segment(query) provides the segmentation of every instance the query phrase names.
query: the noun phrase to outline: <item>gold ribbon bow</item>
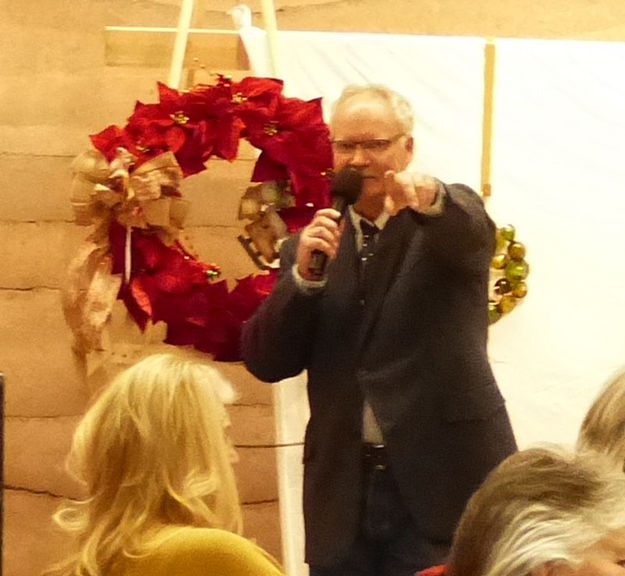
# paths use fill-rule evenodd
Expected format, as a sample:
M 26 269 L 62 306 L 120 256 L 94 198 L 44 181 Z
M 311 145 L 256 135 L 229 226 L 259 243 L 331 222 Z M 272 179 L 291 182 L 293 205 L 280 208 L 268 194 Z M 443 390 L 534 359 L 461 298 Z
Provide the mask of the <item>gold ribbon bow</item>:
M 117 221 L 127 229 L 124 281 L 130 281 L 132 228 L 155 228 L 164 242 L 168 244 L 174 241 L 183 225 L 189 203 L 181 198 L 178 187 L 183 174 L 173 153 L 167 152 L 153 158 L 131 171 L 136 158 L 123 148 L 118 148 L 115 157 L 109 164 L 104 156 L 97 150 L 90 150 L 78 156 L 71 165 L 74 175 L 71 188 L 71 198 L 77 225 L 96 225 L 94 229 L 69 265 L 67 281 L 62 293 L 62 303 L 66 320 L 75 335 L 75 349 L 84 352 L 102 348 L 102 332 L 109 319 L 122 282 L 122 275 L 113 275 L 108 232 L 111 222 Z
M 136 159 L 126 150 L 118 147 L 116 157 L 109 164 L 101 153 L 95 150 L 88 151 L 77 157 L 72 165 L 74 175 L 71 192 L 71 200 L 78 225 L 109 223 L 109 218 L 114 218 L 125 226 L 144 228 L 155 226 L 168 230 L 181 228 L 188 209 L 188 203 L 180 197 L 178 190 L 183 174 L 172 152 L 166 152 L 144 163 L 130 174 L 130 169 Z

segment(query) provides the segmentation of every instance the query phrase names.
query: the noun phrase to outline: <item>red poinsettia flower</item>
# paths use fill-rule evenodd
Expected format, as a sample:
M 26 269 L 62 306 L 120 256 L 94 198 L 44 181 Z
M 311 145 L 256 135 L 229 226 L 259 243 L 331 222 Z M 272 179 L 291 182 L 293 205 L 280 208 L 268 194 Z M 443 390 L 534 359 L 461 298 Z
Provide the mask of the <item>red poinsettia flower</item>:
M 232 313 L 236 318 L 243 322 L 247 321 L 271 291 L 277 279 L 277 270 L 272 270 L 265 274 L 250 275 L 237 281 L 237 284 L 230 294 L 229 306 Z
M 148 156 L 152 157 L 169 150 L 174 153 L 183 173 L 187 176 L 205 169 L 204 162 L 210 157 L 211 147 L 206 134 L 206 126 L 204 121 L 193 123 L 185 111 L 177 110 L 170 112 L 168 108 L 160 104 L 145 104 L 138 102 L 124 130 L 129 136 Z
M 269 153 L 273 159 L 287 164 L 295 153 L 297 156 L 297 147 L 304 144 L 299 136 L 317 127 L 320 119 L 320 99 L 313 100 L 308 102 L 290 98 L 283 98 L 276 101 L 280 105 L 274 110 L 262 110 L 257 114 L 250 117 L 246 124 L 245 135 L 252 145 Z
M 255 164 L 251 178 L 251 182 L 263 182 L 279 180 L 289 180 L 289 172 L 286 165 L 273 159 L 269 153 L 262 151 Z
M 329 180 L 325 176 L 332 167 L 332 156 L 329 130 L 322 117 L 321 99 L 315 99 L 308 102 L 293 98 L 284 98 L 279 101 L 280 106 L 272 117 L 264 117 L 260 115 L 247 124 L 245 133 L 249 141 L 265 152 L 258 160 L 252 177 L 253 181 L 263 181 L 267 175 L 274 176 L 276 163 L 283 164 L 292 181 L 293 190 L 298 206 L 310 203 L 319 207 L 329 205 Z
M 145 291 L 141 283 L 141 279 L 137 278 L 133 278 L 129 284 L 123 284 L 120 288 L 117 298 L 123 302 L 128 312 L 139 328 L 143 331 L 152 317 L 152 302 L 150 297 Z
M 127 150 L 136 158 L 136 165 L 143 163 L 152 157 L 146 148 L 137 144 L 133 137 L 123 129 L 115 125 L 111 125 L 98 133 L 90 135 L 90 139 L 96 149 L 100 151 L 110 163 L 114 159 L 117 153 L 117 149 L 121 147 Z
M 218 267 L 214 264 L 200 261 L 190 255 L 177 243 L 171 246 L 166 245 L 155 235 L 140 229 L 133 229 L 131 240 L 131 274 L 128 286 L 121 291 L 120 296 L 132 310 L 133 315 L 143 327 L 148 319 L 156 322 L 162 320 L 166 322 L 178 316 L 170 310 L 177 304 L 172 295 L 182 296 L 182 301 L 195 291 L 208 291 L 213 284 L 208 280 L 218 272 Z M 125 266 L 125 254 L 126 232 L 124 227 L 115 222 L 110 226 L 109 235 L 113 260 L 113 273 L 123 274 Z
M 232 85 L 232 98 L 235 105 L 235 112 L 242 120 L 246 126 L 251 126 L 260 122 L 264 123 L 275 116 L 284 98 L 282 94 L 283 86 L 283 81 L 278 79 L 270 78 L 248 77 Z
M 233 316 L 229 309 L 229 296 L 226 282 L 222 281 L 210 285 L 199 292 L 195 291 L 187 298 L 183 308 L 177 308 L 176 316 L 168 325 L 166 343 L 177 345 L 191 345 L 199 350 L 212 354 L 216 360 L 231 361 L 240 360 L 239 347 L 239 342 L 242 323 Z
M 229 294 L 224 293 L 224 297 L 222 300 L 212 299 L 210 304 L 209 313 L 210 322 L 203 331 L 200 339 L 193 345 L 198 349 L 212 354 L 216 360 L 225 361 L 235 361 L 241 359 L 239 345 L 242 326 L 242 322 L 234 317 L 229 309 Z
M 235 115 L 236 104 L 233 100 L 231 85 L 222 75 L 217 85 L 200 85 L 196 86 L 186 94 L 186 108 L 192 116 L 198 115 L 203 121 L 207 140 L 212 154 L 227 160 L 232 160 L 236 157 L 241 133 L 244 127 L 242 120 Z
M 189 325 L 190 329 L 194 327 L 205 328 L 211 323 L 210 310 L 214 301 L 220 302 L 224 297 L 224 289 L 227 298 L 227 284 L 223 281 L 213 282 L 203 281 L 205 282 L 192 285 L 185 293 L 174 293 L 160 292 L 155 307 L 155 321 L 161 320 L 169 324 L 175 324 L 180 326 Z
M 299 206 L 288 207 L 279 211 L 280 218 L 286 223 L 288 233 L 292 234 L 298 231 L 307 225 L 312 219 L 317 209 L 315 206 L 309 205 Z

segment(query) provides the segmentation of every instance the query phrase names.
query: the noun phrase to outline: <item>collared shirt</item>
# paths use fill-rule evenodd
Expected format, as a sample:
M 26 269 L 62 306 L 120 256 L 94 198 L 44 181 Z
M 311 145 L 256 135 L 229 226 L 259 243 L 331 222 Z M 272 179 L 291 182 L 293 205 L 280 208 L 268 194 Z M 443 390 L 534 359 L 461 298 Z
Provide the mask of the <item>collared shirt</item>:
M 356 245 L 359 252 L 361 250 L 363 243 L 363 236 L 360 224 L 360 221 L 364 220 L 370 224 L 376 226 L 381 231 L 385 226 L 391 216 L 384 210 L 374 221 L 370 221 L 362 217 L 362 216 L 355 212 L 354 208 L 350 204 L 348 211 L 351 220 L 355 231 Z

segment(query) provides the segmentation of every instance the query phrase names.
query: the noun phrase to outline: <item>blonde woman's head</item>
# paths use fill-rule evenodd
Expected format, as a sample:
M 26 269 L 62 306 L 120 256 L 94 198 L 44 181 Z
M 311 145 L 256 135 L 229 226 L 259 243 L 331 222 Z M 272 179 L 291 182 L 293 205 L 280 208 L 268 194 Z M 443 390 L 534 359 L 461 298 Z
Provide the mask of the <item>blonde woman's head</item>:
M 220 528 L 236 532 L 241 532 L 241 514 L 235 478 L 231 463 L 233 450 L 226 433 L 229 420 L 224 404 L 233 402 L 235 394 L 231 385 L 216 369 L 205 363 L 173 353 L 151 355 L 122 372 L 100 394 L 79 423 L 74 435 L 68 462 L 69 469 L 85 487 L 85 500 L 70 502 L 55 515 L 58 523 L 69 531 L 75 532 L 83 548 L 83 558 L 90 558 L 92 563 L 86 562 L 84 574 L 98 574 L 96 566 L 108 563 L 118 553 L 135 554 L 145 548 L 152 532 L 165 525 L 189 525 Z

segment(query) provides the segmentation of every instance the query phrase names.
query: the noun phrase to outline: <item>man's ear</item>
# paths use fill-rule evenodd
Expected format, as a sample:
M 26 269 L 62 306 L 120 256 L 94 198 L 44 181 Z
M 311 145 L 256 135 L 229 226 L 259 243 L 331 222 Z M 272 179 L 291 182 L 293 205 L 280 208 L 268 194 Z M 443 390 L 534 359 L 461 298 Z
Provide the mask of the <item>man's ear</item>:
M 409 136 L 406 141 L 406 148 L 410 153 L 414 153 L 415 144 L 413 136 Z

